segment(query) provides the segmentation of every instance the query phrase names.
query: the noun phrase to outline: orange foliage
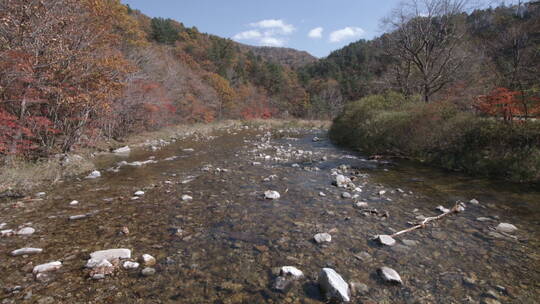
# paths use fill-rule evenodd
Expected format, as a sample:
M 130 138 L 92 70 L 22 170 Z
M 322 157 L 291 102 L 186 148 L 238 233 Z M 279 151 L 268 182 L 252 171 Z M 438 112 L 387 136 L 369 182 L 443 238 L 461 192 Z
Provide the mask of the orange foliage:
M 512 122 L 517 117 L 525 117 L 534 116 L 540 114 L 540 106 L 539 99 L 535 97 L 529 97 L 525 96 L 520 92 L 510 90 L 506 88 L 496 88 L 488 95 L 484 95 L 477 97 L 474 105 L 476 109 L 483 113 L 491 116 L 500 117 L 507 122 Z

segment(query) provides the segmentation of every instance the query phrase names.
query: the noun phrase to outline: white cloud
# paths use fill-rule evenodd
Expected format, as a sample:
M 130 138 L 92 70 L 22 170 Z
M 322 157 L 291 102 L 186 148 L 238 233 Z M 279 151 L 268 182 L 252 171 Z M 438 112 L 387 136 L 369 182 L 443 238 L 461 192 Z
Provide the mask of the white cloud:
M 322 38 L 323 27 L 317 27 L 312 29 L 311 29 L 308 34 L 308 37 L 316 39 Z
M 239 40 L 247 40 L 252 39 L 259 38 L 263 35 L 257 30 L 249 30 L 237 34 L 232 38 Z
M 284 45 L 285 44 L 285 40 L 280 38 L 272 37 L 263 37 L 259 40 L 259 44 L 265 46 L 273 46 L 280 47 Z
M 262 20 L 258 22 L 248 24 L 250 25 L 250 26 L 258 28 L 273 29 L 278 29 L 284 34 L 288 34 L 292 33 L 295 29 L 293 25 L 285 23 L 283 20 L 279 19 L 265 19 L 267 20 Z
M 330 35 L 329 41 L 332 42 L 340 42 L 344 40 L 355 38 L 358 38 L 364 34 L 365 32 L 364 30 L 358 27 L 345 27 L 345 28 L 332 32 Z
M 252 41 L 252 43 L 264 46 L 275 46 L 279 47 L 285 45 L 287 40 L 285 37 L 293 33 L 296 29 L 293 25 L 285 23 L 282 19 L 268 19 L 248 24 L 252 29 L 236 34 L 232 38 L 236 40 L 243 40 Z

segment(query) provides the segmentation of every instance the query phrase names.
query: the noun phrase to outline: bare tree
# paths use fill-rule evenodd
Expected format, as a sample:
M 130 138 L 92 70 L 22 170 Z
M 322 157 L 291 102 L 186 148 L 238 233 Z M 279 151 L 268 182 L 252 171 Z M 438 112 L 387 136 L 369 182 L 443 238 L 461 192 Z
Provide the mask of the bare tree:
M 394 10 L 391 16 L 383 21 L 389 32 L 382 38 L 387 54 L 393 62 L 392 72 L 395 81 L 404 94 L 418 93 L 422 95 L 425 102 L 429 102 L 433 95 L 453 81 L 465 62 L 466 54 L 462 49 L 466 32 L 466 27 L 463 21 L 465 11 L 469 2 L 465 0 L 413 0 L 402 2 L 398 8 Z

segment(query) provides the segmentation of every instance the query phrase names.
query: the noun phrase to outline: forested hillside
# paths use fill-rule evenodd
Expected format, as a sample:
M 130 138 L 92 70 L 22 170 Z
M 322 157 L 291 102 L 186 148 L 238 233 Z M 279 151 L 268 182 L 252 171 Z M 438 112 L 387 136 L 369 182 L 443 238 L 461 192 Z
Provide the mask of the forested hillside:
M 293 51 L 250 48 L 227 39 L 199 32 L 195 27 L 189 28 L 174 20 L 149 17 L 122 4 L 117 0 L 39 0 L 25 1 L 8 0 L 0 2 L 0 129 L 0 154 L 44 155 L 54 151 L 68 151 L 75 145 L 88 144 L 100 137 L 121 137 L 127 133 L 153 129 L 182 122 L 207 122 L 227 118 L 267 118 L 275 116 L 303 116 L 308 106 L 309 98 L 291 67 L 301 64 L 311 57 Z M 277 60 L 266 60 L 269 56 Z

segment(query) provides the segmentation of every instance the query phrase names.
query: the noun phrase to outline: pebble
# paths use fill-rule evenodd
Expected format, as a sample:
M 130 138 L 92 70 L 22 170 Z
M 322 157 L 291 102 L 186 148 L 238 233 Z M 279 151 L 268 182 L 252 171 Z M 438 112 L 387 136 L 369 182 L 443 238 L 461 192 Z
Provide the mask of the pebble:
M 379 274 L 384 281 L 391 283 L 401 284 L 403 283 L 401 278 L 399 274 L 393 269 L 388 267 L 382 266 L 384 267 L 379 268 L 378 271 Z
M 448 209 L 442 206 L 438 206 L 434 209 L 441 211 L 442 213 L 446 213 L 450 212 L 450 209 Z
M 367 206 L 369 206 L 367 202 L 357 202 L 353 204 L 355 205 L 354 206 L 357 208 L 364 209 L 369 207 Z
M 101 175 L 100 171 L 95 170 L 93 171 L 87 176 L 86 175 L 86 179 L 95 179 L 101 177 Z
M 271 199 L 273 200 L 281 198 L 279 192 L 271 190 L 268 190 L 264 192 L 264 195 L 266 199 Z
M 326 194 L 322 192 L 319 192 L 319 196 L 324 197 L 326 197 Z
M 13 256 L 17 256 L 31 254 L 35 254 L 40 253 L 44 250 L 40 248 L 36 248 L 27 247 L 23 248 L 17 249 L 11 252 L 12 257 Z
M 76 220 L 85 218 L 89 216 L 88 214 L 81 214 L 83 215 L 77 215 L 71 216 L 70 215 L 69 220 Z
M 350 193 L 346 192 L 344 192 L 341 194 L 342 198 L 343 198 L 347 199 L 352 197 Z
M 347 186 L 351 181 L 351 180 L 343 175 L 336 175 L 334 184 L 338 187 L 343 188 L 347 187 Z
M 280 271 L 280 275 L 286 277 L 291 277 L 294 279 L 299 279 L 303 277 L 304 277 L 304 275 L 302 271 L 297 268 L 293 266 L 283 266 Z
M 80 203 L 76 200 L 74 200 L 72 201 L 68 204 L 74 206 L 72 205 L 77 205 Z
M 401 241 L 407 246 L 411 247 L 416 246 L 418 245 L 418 241 L 405 239 Z
M 396 244 L 396 241 L 391 236 L 387 235 L 377 235 L 375 239 L 379 244 L 388 246 L 392 246 Z
M 507 223 L 500 223 L 496 228 L 497 231 L 507 233 L 512 233 L 518 230 L 519 229 L 515 226 L 511 224 Z
M 369 293 L 369 288 L 366 284 L 359 282 L 350 282 L 351 294 L 352 295 L 364 295 Z
M 41 273 L 58 270 L 59 269 L 62 267 L 62 263 L 59 261 L 53 261 L 55 262 L 51 262 L 43 264 L 38 265 L 34 267 L 32 272 L 35 274 Z
M 139 267 L 139 263 L 130 261 L 125 261 L 123 264 L 123 268 L 126 269 L 137 269 Z
M 143 254 L 142 257 L 142 261 L 145 266 L 152 266 L 156 264 L 156 259 L 151 255 L 147 254 Z
M 315 234 L 314 237 L 315 242 L 319 243 L 330 242 L 332 238 L 330 234 L 326 233 L 317 233 L 319 234 Z
M 153 276 L 156 272 L 157 271 L 153 268 L 151 267 L 148 267 L 144 268 L 141 272 L 141 274 L 144 276 Z
M 16 234 L 19 235 L 32 235 L 35 231 L 35 229 L 31 227 L 27 227 L 23 228 L 19 230 L 18 230 Z
M 318 281 L 320 288 L 322 292 L 325 296 L 328 301 L 346 302 L 350 302 L 350 294 L 349 286 L 345 280 L 334 270 L 330 268 L 323 268 L 319 275 Z
M 133 194 L 136 196 L 142 196 L 146 193 L 143 191 L 139 191 L 141 190 L 137 191 Z
M 476 199 L 472 199 L 468 202 L 471 204 L 475 205 L 479 205 L 479 201 Z
M 182 200 L 183 201 L 190 201 L 194 199 L 189 195 L 185 194 L 184 195 L 183 194 L 181 198 Z
M 15 234 L 15 231 L 11 229 L 7 229 L 5 230 L 1 230 L 0 232 L 0 236 L 4 237 L 11 236 Z

